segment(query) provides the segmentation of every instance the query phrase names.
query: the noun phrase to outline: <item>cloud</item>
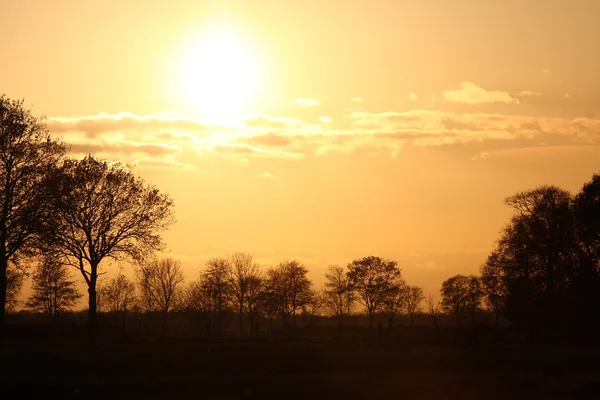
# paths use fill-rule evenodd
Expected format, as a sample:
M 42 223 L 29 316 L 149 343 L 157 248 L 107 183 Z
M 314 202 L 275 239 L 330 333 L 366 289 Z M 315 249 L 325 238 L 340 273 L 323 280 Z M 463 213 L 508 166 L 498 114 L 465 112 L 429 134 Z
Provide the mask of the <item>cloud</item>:
M 295 101 L 295 103 L 301 106 L 310 107 L 318 106 L 322 103 L 318 101 L 318 100 L 310 98 L 296 98 Z
M 409 95 L 409 99 L 414 102 L 418 100 L 417 96 L 414 92 L 410 92 Z
M 375 155 L 381 156 L 399 154 L 399 151 L 414 146 L 442 146 L 478 144 L 477 152 L 486 152 L 491 142 L 496 149 L 501 142 L 511 146 L 535 146 L 550 143 L 554 145 L 587 145 L 600 143 L 600 120 L 591 118 L 570 119 L 490 113 L 450 112 L 432 109 L 416 109 L 402 112 L 396 111 L 379 112 L 349 111 L 334 122 L 330 117 L 323 116 L 313 122 L 304 122 L 300 119 L 284 116 L 250 115 L 222 126 L 210 126 L 197 119 L 171 115 L 139 116 L 127 113 L 105 114 L 78 118 L 58 117 L 50 119 L 54 122 L 53 132 L 64 140 L 77 156 L 91 154 L 132 163 L 143 162 L 147 167 L 180 168 L 179 164 L 195 165 L 213 157 L 222 157 L 241 165 L 249 164 L 254 159 L 272 158 L 290 160 L 299 160 L 305 157 L 333 154 L 366 156 Z
M 547 75 L 551 74 L 551 71 L 549 69 L 545 68 L 542 70 L 542 73 Z
M 131 113 L 122 112 L 114 114 L 101 113 L 93 116 L 75 117 L 53 117 L 48 119 L 47 126 L 51 133 L 82 132 L 92 138 L 102 133 L 109 132 L 131 130 L 136 130 L 140 131 L 149 130 L 151 131 L 171 129 L 176 131 L 181 130 L 189 132 L 203 132 L 208 126 L 198 119 L 190 118 L 167 114 L 162 114 L 138 116 Z
M 505 91 L 488 91 L 470 82 L 461 82 L 461 89 L 457 90 L 452 90 L 443 92 L 443 96 L 446 101 L 454 103 L 471 104 L 494 103 L 505 103 L 509 104 L 512 103 L 517 104 L 520 102 Z
M 361 97 L 352 97 L 351 99 L 350 97 L 350 102 L 357 103 L 361 103 L 365 100 Z
M 279 177 L 272 174 L 268 172 L 264 172 L 260 175 L 263 177 L 272 180 L 276 181 L 280 181 L 283 180 Z
M 270 133 L 262 135 L 243 137 L 238 139 L 238 141 L 244 143 L 257 145 L 278 146 L 284 146 L 288 145 L 292 143 L 292 139 L 290 137 L 279 134 L 273 133 Z
M 525 90 L 527 91 L 522 91 L 517 94 L 520 96 L 537 97 L 542 96 L 542 93 L 533 91 L 531 91 Z
M 260 114 L 258 115 L 253 115 L 245 117 L 244 122 L 245 127 L 269 128 L 273 128 L 278 129 L 286 128 L 298 125 L 301 122 L 297 119 L 293 118 L 279 117 L 274 117 Z

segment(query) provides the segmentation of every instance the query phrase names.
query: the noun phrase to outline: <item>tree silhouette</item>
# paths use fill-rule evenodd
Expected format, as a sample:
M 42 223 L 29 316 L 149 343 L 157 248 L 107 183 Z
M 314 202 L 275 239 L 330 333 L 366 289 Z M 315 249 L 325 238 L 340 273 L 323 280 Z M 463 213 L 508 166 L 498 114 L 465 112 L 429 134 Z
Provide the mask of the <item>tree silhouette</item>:
M 240 334 L 242 337 L 244 334 L 244 322 L 243 318 L 245 313 L 248 308 L 248 299 L 251 288 L 254 292 L 260 275 L 258 263 L 254 263 L 251 255 L 243 253 L 234 253 L 230 259 L 231 266 L 230 271 L 231 300 L 234 310 L 238 313 Z M 257 294 L 253 292 L 253 297 Z
M 169 311 L 173 309 L 181 298 L 182 285 L 184 281 L 183 273 L 181 269 L 180 263 L 170 258 L 154 260 L 144 265 L 139 266 L 136 271 L 141 302 L 147 311 L 158 312 L 163 314 L 162 335 L 164 335 Z
M 123 323 L 124 323 L 127 312 L 132 307 L 136 300 L 135 289 L 135 284 L 124 275 L 120 273 L 117 276 L 99 287 L 98 292 L 100 296 L 100 300 L 99 302 L 102 309 L 114 313 L 118 325 L 122 315 Z
M 433 326 L 436 327 L 437 325 L 437 317 L 439 313 L 438 305 L 439 304 L 434 301 L 432 294 L 429 294 L 425 300 L 426 301 L 427 309 L 428 314 L 431 316 Z
M 480 282 L 478 277 L 474 276 L 455 275 L 443 282 L 440 292 L 442 299 L 441 304 L 445 312 L 454 314 L 456 320 L 457 326 L 460 326 L 461 320 L 461 314 L 467 312 L 474 318 L 476 312 L 479 308 L 483 297 L 483 293 Z
M 341 328 L 343 324 L 344 315 L 349 316 L 353 301 L 354 301 L 354 292 L 351 287 L 347 274 L 344 268 L 334 265 L 330 265 L 325 275 L 326 280 L 324 293 L 326 306 L 331 314 L 338 318 L 338 323 Z
M 90 327 L 94 331 L 96 319 L 96 288 L 100 263 L 106 258 L 120 259 L 127 258 L 141 262 L 154 251 L 162 248 L 162 242 L 158 233 L 168 227 L 173 221 L 173 203 L 169 197 L 159 192 L 155 187 L 147 186 L 143 180 L 133 175 L 130 169 L 118 163 L 110 163 L 88 156 L 81 160 L 66 159 L 63 164 L 52 172 L 49 181 L 49 194 L 55 215 L 55 219 L 44 227 L 43 245 L 57 256 L 65 263 L 76 267 L 81 273 L 88 287 L 89 303 L 88 315 Z
M 43 258 L 41 262 L 37 264 L 33 277 L 32 288 L 33 292 L 25 305 L 29 308 L 47 314 L 54 322 L 59 313 L 70 310 L 82 296 L 78 290 L 75 283 L 72 279 L 67 266 L 51 255 Z
M 499 312 L 503 311 L 517 325 L 529 324 L 534 322 L 548 326 L 554 325 L 556 320 L 561 314 L 559 308 L 569 296 L 570 288 L 576 277 L 574 266 L 577 259 L 575 250 L 577 242 L 575 224 L 571 207 L 571 195 L 562 189 L 552 186 L 542 186 L 532 190 L 518 193 L 506 199 L 506 203 L 516 211 L 509 224 L 504 230 L 496 247 L 481 270 L 483 286 L 488 296 L 488 303 Z
M 8 289 L 7 275 L 10 263 L 17 268 L 20 259 L 32 254 L 35 249 L 34 237 L 38 230 L 40 222 L 50 215 L 44 193 L 40 188 L 47 172 L 53 168 L 66 152 L 65 147 L 56 139 L 50 136 L 42 120 L 33 116 L 30 111 L 24 108 L 23 101 L 10 99 L 2 95 L 0 99 L 0 332 L 3 331 Z
M 232 272 L 229 260 L 222 258 L 213 258 L 206 263 L 206 267 L 201 276 L 201 286 L 209 301 L 211 313 L 216 315 L 216 327 L 217 333 L 221 333 L 221 323 L 222 315 L 226 307 L 228 301 L 230 301 L 232 294 L 232 289 L 231 276 Z
M 22 287 L 24 279 L 24 273 L 15 267 L 13 266 L 9 266 L 6 272 L 6 284 L 7 288 L 6 293 L 6 301 L 5 312 L 10 313 L 14 311 L 18 306 L 20 304 L 19 297 Z
M 382 310 L 388 317 L 388 332 L 392 328 L 395 317 L 399 313 L 406 307 L 407 295 L 407 286 L 405 281 L 398 276 L 392 283 L 392 285 L 383 298 L 382 305 Z
M 311 290 L 312 283 L 306 276 L 308 271 L 305 266 L 296 260 L 281 262 L 278 267 L 268 270 L 265 290 L 268 304 L 267 309 L 274 310 L 280 315 L 285 326 L 289 328 L 290 322 L 290 317 L 292 317 L 292 326 L 296 327 L 296 312 L 310 301 L 312 293 Z
M 155 260 L 139 267 L 136 272 L 140 294 L 140 299 L 146 310 L 153 311 L 157 311 L 166 314 L 175 306 L 178 299 L 179 291 L 184 280 L 183 273 L 181 269 L 180 263 L 170 258 Z
M 576 263 L 573 274 L 572 285 L 569 294 L 574 301 L 580 323 L 587 320 L 586 325 L 598 325 L 600 318 L 600 174 L 594 174 L 590 182 L 585 184 L 574 200 L 572 206 L 575 222 L 577 237 Z
M 390 293 L 396 290 L 396 286 L 401 274 L 396 262 L 373 256 L 363 258 L 352 261 L 348 266 L 348 277 L 352 287 L 356 291 L 359 301 L 367 308 L 370 328 L 373 327 L 374 316 Z
M 422 288 L 417 286 L 408 286 L 406 289 L 406 308 L 409 318 L 411 325 L 414 323 L 417 314 L 420 312 L 421 308 L 420 306 L 425 298 Z

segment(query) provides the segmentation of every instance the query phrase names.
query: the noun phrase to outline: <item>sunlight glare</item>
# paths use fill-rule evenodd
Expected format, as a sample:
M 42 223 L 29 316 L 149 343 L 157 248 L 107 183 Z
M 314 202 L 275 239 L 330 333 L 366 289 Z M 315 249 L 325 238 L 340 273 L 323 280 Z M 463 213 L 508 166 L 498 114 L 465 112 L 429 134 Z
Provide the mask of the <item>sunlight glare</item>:
M 230 30 L 222 27 L 212 27 L 200 40 L 191 46 L 186 52 L 182 67 L 181 80 L 180 84 L 187 99 L 200 114 L 212 120 L 226 119 L 244 112 L 245 107 L 255 98 L 261 85 L 260 69 L 255 56 L 250 50 L 249 46 Z

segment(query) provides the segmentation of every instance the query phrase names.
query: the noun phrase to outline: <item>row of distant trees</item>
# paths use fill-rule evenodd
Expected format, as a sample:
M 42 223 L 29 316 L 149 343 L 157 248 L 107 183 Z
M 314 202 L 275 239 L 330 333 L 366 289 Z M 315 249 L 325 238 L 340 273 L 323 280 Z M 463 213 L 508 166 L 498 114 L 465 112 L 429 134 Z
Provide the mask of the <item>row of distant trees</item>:
M 7 306 L 13 306 L 17 292 L 29 265 L 37 263 L 75 267 L 87 283 L 89 324 L 94 329 L 96 318 L 96 294 L 100 263 L 107 258 L 118 259 L 125 258 L 139 262 L 144 261 L 163 246 L 159 233 L 165 229 L 174 221 L 172 199 L 133 174 L 129 167 L 88 156 L 83 159 L 70 158 L 65 144 L 49 133 L 42 119 L 34 117 L 21 101 L 0 96 L 0 333 L 3 329 Z M 52 274 L 49 266 L 44 277 L 38 277 L 35 285 Z
M 128 312 L 148 312 L 162 315 L 163 330 L 171 311 L 180 311 L 205 316 L 215 334 L 221 333 L 223 315 L 236 314 L 239 320 L 240 335 L 244 337 L 246 325 L 252 334 L 256 332 L 259 319 L 266 319 L 270 325 L 277 318 L 285 328 L 295 328 L 298 313 L 310 317 L 325 315 L 337 318 L 339 327 L 344 326 L 344 321 L 360 308 L 367 313 L 371 328 L 376 314 L 384 314 L 388 319 L 388 329 L 398 314 L 406 314 L 412 322 L 420 310 L 424 297 L 422 288 L 407 285 L 396 262 L 372 256 L 354 260 L 346 267 L 330 266 L 325 275 L 325 285 L 318 290 L 308 277 L 308 269 L 298 260 L 285 261 L 264 271 L 249 254 L 235 253 L 228 257 L 214 258 L 208 261 L 195 280 L 185 284 L 180 263 L 170 258 L 152 261 L 137 267 L 133 281 L 121 273 L 99 286 L 97 297 L 100 309 L 113 314 L 119 323 L 124 323 Z M 55 319 L 58 313 L 70 310 L 81 295 L 65 266 L 48 257 L 34 269 L 32 294 L 26 305 Z

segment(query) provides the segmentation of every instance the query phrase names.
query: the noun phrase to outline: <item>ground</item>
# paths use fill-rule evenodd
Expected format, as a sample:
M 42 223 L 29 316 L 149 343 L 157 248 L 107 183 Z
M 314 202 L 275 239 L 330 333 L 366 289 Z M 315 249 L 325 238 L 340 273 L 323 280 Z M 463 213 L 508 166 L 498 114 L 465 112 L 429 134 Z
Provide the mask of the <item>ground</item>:
M 600 348 L 593 341 L 574 344 L 544 343 L 427 343 L 409 342 L 398 337 L 379 338 L 367 336 L 363 338 L 290 338 L 243 340 L 168 339 L 162 340 L 97 340 L 93 346 L 85 336 L 74 338 L 57 337 L 34 340 L 24 337 L 6 339 L 1 353 L 2 373 L 0 389 L 11 396 L 1 398 L 147 399 L 250 398 L 332 398 L 499 399 L 600 398 Z

